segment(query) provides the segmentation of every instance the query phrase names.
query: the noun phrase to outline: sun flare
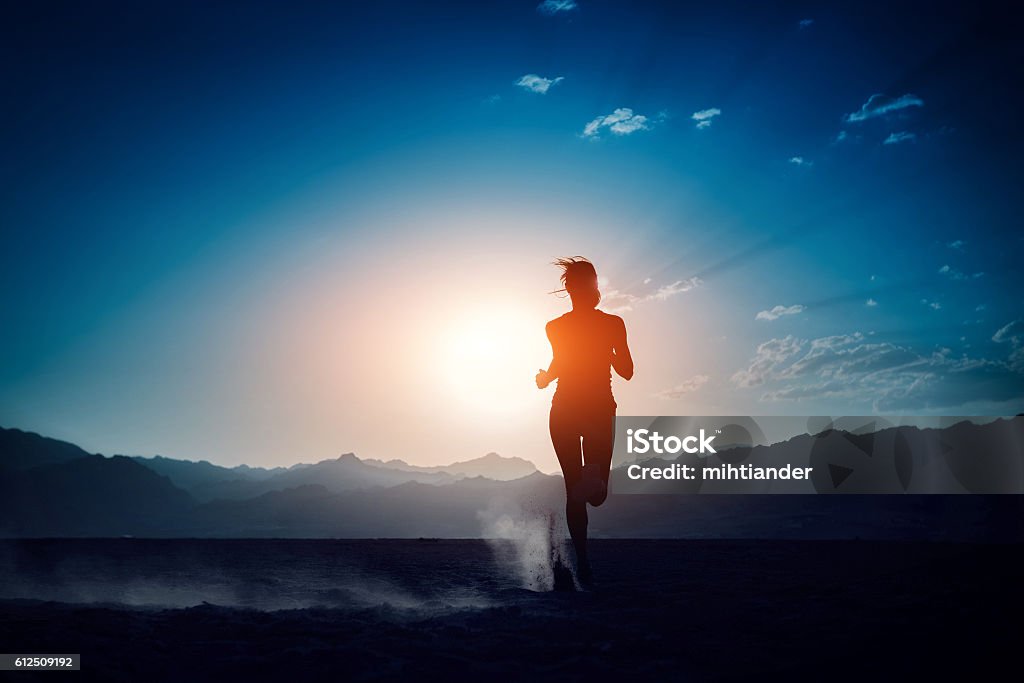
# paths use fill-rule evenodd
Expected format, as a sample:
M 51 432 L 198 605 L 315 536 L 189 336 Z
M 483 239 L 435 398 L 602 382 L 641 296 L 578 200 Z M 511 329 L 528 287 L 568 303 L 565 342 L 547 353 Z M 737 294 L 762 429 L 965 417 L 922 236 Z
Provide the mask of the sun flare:
M 510 415 L 520 412 L 530 403 L 536 390 L 534 376 L 538 368 L 547 365 L 551 355 L 543 332 L 544 316 L 532 315 L 514 307 L 502 306 L 485 310 L 469 311 L 456 316 L 446 328 L 442 336 L 445 382 L 455 398 L 470 410 L 479 414 Z

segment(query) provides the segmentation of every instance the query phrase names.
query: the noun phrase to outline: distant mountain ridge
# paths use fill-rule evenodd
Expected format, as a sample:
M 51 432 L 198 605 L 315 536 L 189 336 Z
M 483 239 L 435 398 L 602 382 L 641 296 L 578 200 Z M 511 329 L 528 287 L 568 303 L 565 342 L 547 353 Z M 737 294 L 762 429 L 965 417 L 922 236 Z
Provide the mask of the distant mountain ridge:
M 163 527 L 186 514 L 195 506 L 195 499 L 164 477 L 124 456 L 87 455 L 80 458 L 7 472 L 0 479 L 0 534 L 11 536 L 74 536 L 144 534 Z
M 0 472 L 7 470 L 19 470 L 42 465 L 55 464 L 91 455 L 76 445 L 56 439 L 42 436 L 38 434 L 17 429 L 7 429 L 0 427 Z
M 443 473 L 455 476 L 471 477 L 480 476 L 502 481 L 516 479 L 530 475 L 538 471 L 535 465 L 530 461 L 522 458 L 501 456 L 493 451 L 484 456 L 470 460 L 456 462 L 449 465 L 433 466 L 418 466 L 409 464 L 399 459 L 384 461 L 373 459 L 363 460 L 366 464 L 400 470 L 430 473 Z
M 300 463 L 287 468 L 262 469 L 244 466 L 226 468 L 203 461 L 198 462 L 177 460 L 160 456 L 153 458 L 135 457 L 136 461 L 166 476 L 197 499 L 204 502 L 220 499 L 238 500 L 254 497 L 272 491 L 308 485 L 320 485 L 335 493 L 374 487 L 389 487 L 412 481 L 429 484 L 447 484 L 470 476 L 482 476 L 499 481 L 511 480 L 537 471 L 533 464 L 521 458 L 507 458 L 494 453 L 475 459 L 444 466 L 424 467 L 410 465 L 402 461 L 362 460 L 350 452 L 335 458 L 313 463 Z
M 196 461 L 177 459 L 164 456 L 130 456 L 131 460 L 166 478 L 200 502 L 222 499 L 237 500 L 256 497 L 268 492 L 309 485 L 319 485 L 334 493 L 377 487 L 391 487 L 411 481 L 436 485 L 452 483 L 467 477 L 483 477 L 499 481 L 516 479 L 538 472 L 534 464 L 522 458 L 504 456 L 491 452 L 479 458 L 438 466 L 415 466 L 400 460 L 363 460 L 351 453 L 313 463 L 298 463 L 289 467 L 263 468 L 245 465 L 225 467 L 204 460 Z M 0 470 L 24 470 L 43 465 L 67 462 L 91 455 L 77 446 L 29 432 L 0 427 Z
M 527 469 L 522 460 L 492 455 L 448 466 L 420 468 L 401 461 L 364 461 L 351 454 L 315 463 L 271 470 L 244 467 L 226 468 L 206 462 L 89 454 L 74 445 L 22 431 L 0 428 L 0 537 L 75 536 L 230 537 L 473 537 L 514 534 L 538 520 L 552 519 L 559 530 L 565 494 L 561 477 L 537 472 L 506 480 L 471 475 L 477 466 L 493 465 L 497 477 Z M 605 506 L 590 510 L 590 533 L 596 537 L 645 538 L 681 537 L 804 538 L 913 538 L 1024 541 L 1024 496 L 1000 495 L 794 495 L 614 495 Z M 958 424 L 942 432 L 947 441 L 973 440 L 1006 427 Z M 840 436 L 856 443 L 879 434 Z M 799 446 L 800 437 L 777 446 L 781 449 Z

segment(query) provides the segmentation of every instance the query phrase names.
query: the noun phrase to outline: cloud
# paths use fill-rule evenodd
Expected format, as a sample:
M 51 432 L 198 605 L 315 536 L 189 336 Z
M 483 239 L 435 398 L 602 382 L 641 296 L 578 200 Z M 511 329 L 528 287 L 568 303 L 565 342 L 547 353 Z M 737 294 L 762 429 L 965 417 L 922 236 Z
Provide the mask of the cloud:
M 606 128 L 616 135 L 622 136 L 631 134 L 638 131 L 650 129 L 649 120 L 646 116 L 635 114 L 631 108 L 618 108 L 611 114 L 595 118 L 586 125 L 582 133 L 582 137 L 597 138 L 602 128 Z
M 936 301 L 930 301 L 925 298 L 920 299 L 920 303 L 929 307 L 934 310 L 940 310 L 942 307 L 940 303 Z
M 537 11 L 542 14 L 550 16 L 563 12 L 568 12 L 577 9 L 578 6 L 575 0 L 545 0 L 537 6 Z
M 971 403 L 1019 400 L 1024 393 L 1024 378 L 1012 355 L 1005 361 L 952 356 L 950 349 L 941 349 L 929 355 L 922 355 L 907 347 L 885 342 L 869 342 L 861 332 L 806 340 L 795 339 L 791 336 L 771 340 L 759 345 L 749 367 L 734 374 L 731 381 L 742 388 L 772 383 L 776 385 L 760 397 L 762 401 L 815 400 L 833 397 L 872 404 L 874 411 L 887 411 L 948 408 Z
M 829 143 L 832 146 L 843 144 L 854 144 L 858 143 L 862 140 L 862 136 L 858 134 L 855 135 L 845 130 L 840 130 Z
M 923 107 L 924 101 L 915 95 L 909 93 L 894 99 L 881 94 L 873 94 L 862 106 L 860 110 L 846 115 L 843 120 L 849 123 L 860 122 L 911 107 Z
M 798 22 L 798 27 L 801 29 L 806 29 L 811 27 L 814 23 L 814 19 L 803 19 Z
M 869 307 L 876 307 L 878 304 L 878 302 L 872 298 L 870 298 L 866 300 L 865 305 Z
M 850 131 L 844 130 L 840 130 L 829 142 L 830 146 L 844 145 L 857 144 L 861 143 L 864 135 L 851 133 Z
M 947 264 L 942 266 L 938 271 L 938 273 L 946 276 L 953 280 L 961 281 L 964 280 L 978 279 L 984 276 L 984 271 L 979 271 L 969 275 L 951 267 Z
M 960 251 L 963 251 L 966 242 L 960 239 L 956 239 L 946 244 L 948 248 Z
M 696 277 L 692 277 L 686 280 L 679 280 L 667 285 L 658 288 L 651 298 L 658 300 L 665 300 L 677 294 L 686 292 L 697 287 L 702 283 L 700 279 Z
M 719 116 L 723 112 L 718 108 L 713 107 L 692 113 L 691 119 L 697 122 L 695 126 L 699 129 L 704 129 L 711 126 L 713 118 Z
M 794 156 L 788 159 L 788 162 L 796 166 L 809 167 L 813 166 L 813 161 L 808 160 L 801 156 Z
M 755 320 L 759 320 L 772 321 L 784 316 L 799 314 L 805 310 L 805 306 L 797 304 L 789 306 L 776 305 L 771 309 L 758 312 L 755 317 Z
M 1024 337 L 1024 323 L 1020 320 L 1014 320 L 1002 327 L 993 334 L 992 341 L 998 343 L 1003 343 L 1020 344 Z
M 695 392 L 709 381 L 709 376 L 705 375 L 695 375 L 671 388 L 660 391 L 654 395 L 658 398 L 672 400 L 682 398 L 684 395 Z
M 915 141 L 917 137 L 915 133 L 904 131 L 891 133 L 882 143 L 886 145 L 898 144 L 904 142 L 908 142 Z
M 677 295 L 701 287 L 704 281 L 695 276 L 684 280 L 678 280 L 669 284 L 661 286 L 643 295 L 636 295 L 611 289 L 603 293 L 602 298 L 603 309 L 611 313 L 630 311 L 636 305 L 651 301 L 664 301 Z M 650 278 L 645 278 L 644 284 L 650 284 Z
M 781 367 L 783 363 L 799 352 L 804 342 L 791 336 L 779 339 L 773 339 L 758 346 L 756 350 L 756 355 L 746 370 L 740 370 L 733 374 L 731 381 L 741 387 L 750 387 L 762 384 L 773 376 L 777 368 Z
M 1008 360 L 1009 366 L 1018 372 L 1024 373 L 1024 321 L 1019 319 L 1010 322 L 995 332 L 991 340 L 999 344 L 1008 344 L 1011 349 L 1010 355 Z M 1024 394 L 1024 388 L 1022 388 L 1022 394 Z
M 551 87 L 565 79 L 560 76 L 553 79 L 545 78 L 535 74 L 527 74 L 518 79 L 515 84 L 531 92 L 545 94 Z

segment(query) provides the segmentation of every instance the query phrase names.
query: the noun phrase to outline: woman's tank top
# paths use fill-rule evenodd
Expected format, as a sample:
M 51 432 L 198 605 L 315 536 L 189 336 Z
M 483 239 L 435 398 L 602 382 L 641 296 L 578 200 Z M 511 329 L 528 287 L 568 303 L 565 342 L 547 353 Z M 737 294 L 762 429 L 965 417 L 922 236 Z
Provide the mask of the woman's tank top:
M 547 329 L 552 346 L 554 362 L 558 371 L 557 387 L 552 400 L 553 404 L 601 407 L 615 406 L 611 388 L 611 367 L 615 337 L 615 317 L 598 310 L 594 309 L 586 312 L 571 311 L 550 322 Z

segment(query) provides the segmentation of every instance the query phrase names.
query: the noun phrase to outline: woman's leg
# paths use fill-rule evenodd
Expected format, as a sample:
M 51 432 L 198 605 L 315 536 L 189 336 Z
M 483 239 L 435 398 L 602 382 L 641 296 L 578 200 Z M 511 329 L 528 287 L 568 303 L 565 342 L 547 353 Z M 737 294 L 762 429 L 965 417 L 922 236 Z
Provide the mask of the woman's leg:
M 601 505 L 607 498 L 609 478 L 615 435 L 615 411 L 613 407 L 610 411 L 604 411 L 596 412 L 586 423 L 583 431 L 582 446 L 583 458 L 589 469 L 596 465 L 599 470 L 604 486 L 603 492 L 595 498 L 590 498 L 590 503 L 596 507 Z
M 567 523 L 579 566 L 586 567 L 588 563 L 587 548 L 587 529 L 588 519 L 585 501 L 573 501 L 570 492 L 578 483 L 582 476 L 582 459 L 581 434 L 579 427 L 571 412 L 559 409 L 553 406 L 549 417 L 549 428 L 553 446 L 562 469 L 566 492 L 566 515 Z

